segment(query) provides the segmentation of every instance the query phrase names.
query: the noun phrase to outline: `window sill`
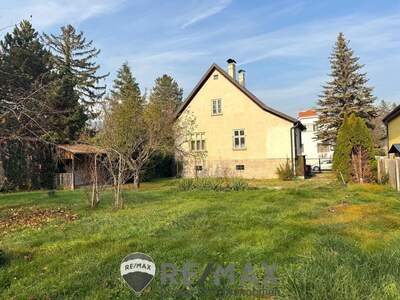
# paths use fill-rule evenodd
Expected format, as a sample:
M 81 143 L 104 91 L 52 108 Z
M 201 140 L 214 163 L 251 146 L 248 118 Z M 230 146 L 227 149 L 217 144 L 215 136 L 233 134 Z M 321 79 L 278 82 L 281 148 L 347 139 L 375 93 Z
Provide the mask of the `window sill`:
M 245 148 L 234 148 L 231 150 L 236 151 L 246 151 L 247 150 L 246 146 Z
M 224 113 L 220 113 L 216 114 L 211 114 L 211 116 L 222 116 L 223 114 Z

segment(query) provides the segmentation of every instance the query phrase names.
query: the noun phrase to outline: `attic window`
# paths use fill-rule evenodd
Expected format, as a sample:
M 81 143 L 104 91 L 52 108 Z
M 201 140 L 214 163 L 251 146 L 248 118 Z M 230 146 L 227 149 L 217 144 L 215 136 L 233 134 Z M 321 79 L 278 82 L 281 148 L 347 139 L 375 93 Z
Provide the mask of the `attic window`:
M 219 78 L 218 74 L 214 74 L 213 76 L 213 80 L 218 80 L 218 76 Z

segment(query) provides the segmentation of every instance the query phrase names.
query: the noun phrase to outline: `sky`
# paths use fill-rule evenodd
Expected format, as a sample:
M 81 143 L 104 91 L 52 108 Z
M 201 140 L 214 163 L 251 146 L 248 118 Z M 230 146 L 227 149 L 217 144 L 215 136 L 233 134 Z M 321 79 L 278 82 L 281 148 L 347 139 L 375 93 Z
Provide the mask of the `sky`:
M 268 105 L 293 116 L 300 111 L 314 107 L 330 72 L 329 57 L 338 33 L 342 31 L 362 64 L 377 98 L 400 103 L 400 1 L 382 0 L 338 0 L 324 1 L 254 0 L 250 1 L 230 0 L 42 0 L 0 0 L 0 38 L 17 23 L 24 19 L 30 20 L 39 32 L 58 33 L 62 25 L 71 24 L 83 32 L 102 51 L 96 61 L 101 65 L 100 73 L 111 73 L 105 83 L 110 87 L 118 69 L 123 62 L 128 62 L 143 92 L 151 89 L 156 78 L 166 73 L 172 76 L 184 90 L 184 95 L 188 94 L 211 64 L 215 62 L 226 69 L 226 59 L 235 58 L 239 68 L 246 70 L 246 87 Z

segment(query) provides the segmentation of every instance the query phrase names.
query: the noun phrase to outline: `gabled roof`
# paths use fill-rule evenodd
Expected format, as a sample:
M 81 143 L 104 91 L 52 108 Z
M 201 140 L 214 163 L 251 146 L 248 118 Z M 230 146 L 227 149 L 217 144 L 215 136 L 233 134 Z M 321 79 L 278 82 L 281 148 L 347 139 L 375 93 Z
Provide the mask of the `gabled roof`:
M 388 114 L 383 118 L 383 122 L 386 124 L 388 124 L 388 122 L 389 122 L 393 119 L 400 115 L 400 105 L 395 108 Z
M 242 92 L 247 96 L 263 110 L 273 114 L 290 122 L 304 130 L 306 128 L 298 120 L 294 118 L 276 110 L 266 105 L 259 99 L 247 89 L 231 77 L 228 73 L 215 63 L 213 63 L 210 67 L 205 73 L 197 84 L 187 97 L 178 110 L 176 114 L 176 118 L 178 118 L 188 105 L 210 76 L 213 72 L 215 70 L 219 71 L 225 78 L 235 86 Z

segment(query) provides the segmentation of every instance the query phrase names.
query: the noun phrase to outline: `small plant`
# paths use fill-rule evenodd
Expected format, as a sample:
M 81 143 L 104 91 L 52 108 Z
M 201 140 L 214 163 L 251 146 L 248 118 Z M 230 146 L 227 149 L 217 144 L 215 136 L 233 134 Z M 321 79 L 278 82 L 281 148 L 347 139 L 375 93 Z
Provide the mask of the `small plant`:
M 280 179 L 286 181 L 293 180 L 295 176 L 293 171 L 289 163 L 289 161 L 285 161 L 287 162 L 283 165 L 281 165 L 278 167 L 276 172 L 279 178 Z
M 7 260 L 7 258 L 3 250 L 0 249 L 0 267 L 6 264 Z
M 178 186 L 178 190 L 183 191 L 197 190 L 206 191 L 239 191 L 249 189 L 249 185 L 245 180 L 241 178 L 217 177 L 205 177 L 201 178 L 186 178 L 179 181 Z

